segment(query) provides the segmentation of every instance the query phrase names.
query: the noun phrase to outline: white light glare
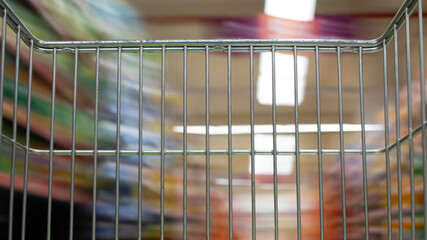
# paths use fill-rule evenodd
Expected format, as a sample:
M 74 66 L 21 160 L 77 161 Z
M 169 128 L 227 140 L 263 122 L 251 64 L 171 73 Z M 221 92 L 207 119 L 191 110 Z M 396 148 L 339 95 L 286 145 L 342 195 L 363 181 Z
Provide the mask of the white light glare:
M 275 58 L 276 105 L 281 106 L 294 106 L 295 99 L 294 68 L 294 58 L 292 54 L 276 53 Z M 260 56 L 259 71 L 256 96 L 259 103 L 265 105 L 272 105 L 272 53 L 261 53 Z M 303 102 L 305 93 L 306 78 L 309 60 L 307 56 L 297 56 L 298 84 L 298 105 Z
M 265 0 L 265 7 L 264 11 L 267 15 L 275 17 L 293 20 L 300 21 L 311 21 L 314 19 L 316 3 L 316 0 Z
M 276 129 L 277 133 L 284 134 L 291 134 L 295 133 L 295 124 L 277 124 Z M 228 125 L 222 125 L 212 126 L 212 124 L 209 128 L 210 135 L 228 135 Z M 232 125 L 232 135 L 245 134 L 250 134 L 251 130 L 250 125 Z M 192 125 L 187 127 L 187 134 L 206 135 L 206 127 L 203 125 Z M 255 125 L 254 128 L 255 134 L 272 134 L 273 130 L 271 124 L 265 124 L 263 125 Z M 299 133 L 317 133 L 317 124 L 299 124 Z M 339 124 L 321 124 L 321 132 L 339 132 L 340 128 Z M 343 132 L 361 132 L 361 124 L 343 124 Z M 369 132 L 382 131 L 384 130 L 384 125 L 378 124 L 365 124 L 365 131 Z M 179 133 L 183 133 L 183 126 L 174 126 L 172 131 Z
M 255 155 L 255 174 L 260 174 L 273 175 L 273 156 L 259 155 Z M 293 170 L 294 160 L 294 156 L 290 155 L 277 155 L 277 174 L 287 175 L 291 174 Z M 256 134 L 254 143 L 256 151 L 271 151 L 273 148 L 273 134 Z M 295 140 L 293 135 L 277 135 L 276 138 L 277 151 L 295 151 Z M 251 170 L 251 166 L 249 164 L 249 174 Z

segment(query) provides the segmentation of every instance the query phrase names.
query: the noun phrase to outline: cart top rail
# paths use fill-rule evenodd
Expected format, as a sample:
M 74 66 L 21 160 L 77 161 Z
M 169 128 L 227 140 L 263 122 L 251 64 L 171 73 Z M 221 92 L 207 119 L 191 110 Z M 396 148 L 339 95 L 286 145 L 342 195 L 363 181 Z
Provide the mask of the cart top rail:
M 187 46 L 189 50 L 205 50 L 207 45 L 213 51 L 228 51 L 226 46 L 231 45 L 234 51 L 249 51 L 249 46 L 253 46 L 255 51 L 267 51 L 271 50 L 271 46 L 276 46 L 276 51 L 293 51 L 293 46 L 297 46 L 299 51 L 314 51 L 316 45 L 321 52 L 336 52 L 339 46 L 342 52 L 357 52 L 361 47 L 364 52 L 375 52 L 380 50 L 393 39 L 394 26 L 398 30 L 404 25 L 406 10 L 410 15 L 421 0 L 406 0 L 381 36 L 375 39 L 367 40 L 347 40 L 325 39 L 233 39 L 211 40 L 111 40 L 89 41 L 48 41 L 42 40 L 34 36 L 4 0 L 0 0 L 0 16 L 7 16 L 7 23 L 16 33 L 19 25 L 21 38 L 28 46 L 33 42 L 35 50 L 42 52 L 53 52 L 54 47 L 59 52 L 64 51 L 69 52 L 73 52 L 75 48 L 85 51 L 95 51 L 98 47 L 105 51 L 116 51 L 119 46 L 126 50 L 138 50 L 141 46 L 149 50 L 160 50 L 164 47 L 168 50 L 182 50 L 183 46 Z

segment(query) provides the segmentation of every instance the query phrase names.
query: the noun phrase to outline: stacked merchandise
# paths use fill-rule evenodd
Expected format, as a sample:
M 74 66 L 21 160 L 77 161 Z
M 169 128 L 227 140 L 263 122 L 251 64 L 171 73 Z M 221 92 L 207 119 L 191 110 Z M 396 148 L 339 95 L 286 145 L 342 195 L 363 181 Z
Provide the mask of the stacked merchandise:
M 385 153 L 380 155 L 367 155 L 367 176 L 369 219 L 369 235 L 377 239 L 387 239 L 388 235 L 387 204 L 387 182 Z M 365 233 L 365 226 L 362 165 L 362 156 L 345 156 L 346 191 L 346 199 L 347 235 L 348 239 L 364 239 Z M 325 229 L 325 233 L 328 239 L 342 239 L 342 222 L 341 191 L 337 190 L 341 188 L 341 182 L 334 179 L 340 179 L 340 164 L 338 160 L 325 169 L 324 179 L 325 183 Z M 413 139 L 414 187 L 415 219 L 415 237 L 420 239 L 424 237 L 423 224 L 423 185 L 422 142 L 420 131 Z M 411 237 L 411 199 L 410 176 L 410 153 L 409 142 L 401 144 L 401 176 L 402 198 L 402 235 L 405 239 Z M 392 238 L 399 238 L 399 218 L 398 175 L 397 154 L 396 147 L 389 151 L 391 210 L 391 220 Z M 412 93 L 412 124 L 414 130 L 421 125 L 421 101 L 427 101 L 420 98 L 420 82 L 413 82 L 411 87 Z M 407 87 L 401 89 L 399 98 L 400 104 L 399 114 L 400 124 L 400 139 L 408 134 L 408 102 Z M 388 107 L 389 117 L 389 145 L 396 143 L 396 118 L 395 103 L 391 102 Z M 367 141 L 368 149 L 384 149 L 384 133 L 368 134 Z M 380 111 L 377 115 L 378 122 L 384 122 L 384 111 Z M 361 149 L 361 144 L 353 144 L 354 149 Z
M 80 40 L 125 39 L 137 31 L 139 37 L 146 38 L 139 14 L 121 1 L 113 0 L 99 2 L 87 1 L 48 1 L 28 0 L 27 2 L 43 16 L 36 15 L 23 4 L 10 5 L 35 36 L 47 40 Z M 31 131 L 30 148 L 49 149 L 52 81 L 52 55 L 35 54 L 33 66 L 33 89 L 31 103 Z M 98 149 L 116 149 L 117 86 L 117 53 L 101 53 L 99 84 L 99 98 Z M 95 61 L 94 54 L 80 53 L 79 57 L 76 126 L 76 149 L 94 149 Z M 138 53 L 123 53 L 121 81 L 121 120 L 120 149 L 132 150 L 138 149 L 138 99 L 139 94 L 138 69 Z M 54 149 L 71 149 L 74 54 L 60 53 L 57 58 L 55 113 Z M 160 54 L 146 54 L 144 58 L 143 123 L 143 149 L 160 151 Z M 98 156 L 97 175 L 96 234 L 99 239 L 114 239 L 116 182 L 116 156 Z M 120 156 L 119 238 L 132 239 L 137 237 L 138 195 L 138 156 Z M 160 233 L 160 156 L 142 156 L 142 239 L 159 239 Z M 165 156 L 165 239 L 180 239 L 182 235 L 183 213 L 182 204 L 183 194 L 182 157 Z M 92 220 L 93 157 L 76 156 L 75 169 L 75 235 L 80 239 L 90 238 L 92 231 Z M 188 192 L 188 236 L 200 240 L 205 234 L 205 209 L 204 168 L 188 161 Z M 12 136 L 15 48 L 15 35 L 8 28 L 4 86 L 3 131 L 6 136 Z M 67 208 L 70 197 L 71 156 L 53 156 L 53 183 L 52 194 L 54 202 Z M 49 163 L 49 156 L 30 155 L 28 193 L 41 202 L 47 203 Z M 28 81 L 28 48 L 22 48 L 20 54 L 18 101 L 18 142 L 25 143 L 26 109 Z M 224 199 L 218 192 L 211 191 L 211 232 L 221 239 L 221 230 L 226 227 L 221 219 L 225 218 Z M 11 163 L 11 145 L 2 144 L 0 167 L 1 186 L 6 190 L 9 186 Z M 58 221 L 69 218 L 68 212 L 55 205 L 53 209 L 52 237 L 58 232 L 68 233 L 68 221 Z M 16 202 L 22 198 L 20 194 L 23 188 L 24 162 L 25 154 L 17 149 L 15 172 Z M 2 206 L 0 232 L 7 233 L 7 210 L 9 191 L 1 195 Z M 181 139 L 174 135 L 170 129 L 166 129 L 166 149 L 178 149 L 182 147 Z M 166 112 L 174 112 L 176 99 L 181 97 L 169 87 L 166 96 Z M 47 209 L 37 214 L 32 214 L 31 224 L 45 230 Z M 19 235 L 20 214 L 15 211 L 14 227 Z M 177 121 L 178 116 L 167 114 L 167 125 Z M 30 199 L 28 209 L 29 214 L 35 212 Z M 178 84 L 171 79 L 167 85 Z M 23 205 L 15 204 L 15 210 Z M 27 228 L 27 234 L 35 233 Z M 45 231 L 39 230 L 43 236 Z

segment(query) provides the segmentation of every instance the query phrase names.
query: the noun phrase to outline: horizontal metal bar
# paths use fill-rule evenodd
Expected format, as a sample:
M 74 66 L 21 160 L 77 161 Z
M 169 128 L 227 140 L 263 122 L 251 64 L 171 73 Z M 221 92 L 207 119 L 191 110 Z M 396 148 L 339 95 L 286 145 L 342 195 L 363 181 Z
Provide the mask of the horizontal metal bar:
M 297 45 L 298 52 L 315 52 L 316 47 L 318 47 L 320 53 L 337 53 L 337 46 L 318 46 L 320 45 L 305 46 Z M 258 45 L 254 44 L 253 47 L 253 52 L 271 52 L 272 46 L 275 46 L 277 52 L 293 52 L 293 47 L 288 46 L 284 46 L 272 44 L 268 45 Z M 188 52 L 206 51 L 206 47 L 197 46 L 193 46 L 188 44 L 184 44 L 181 46 L 175 46 L 165 45 L 165 51 L 169 52 L 172 51 L 176 51 L 183 52 L 186 46 Z M 151 46 L 141 45 L 138 47 L 121 47 L 122 52 L 133 53 L 138 53 L 141 46 L 144 47 L 144 52 L 161 52 L 163 47 L 155 46 Z M 100 52 L 117 52 L 119 47 L 80 47 L 79 50 L 79 54 L 84 53 L 96 53 L 97 48 L 99 48 Z M 247 53 L 250 52 L 250 46 L 242 45 L 231 45 L 232 52 L 243 52 Z M 209 45 L 208 47 L 210 52 L 228 52 L 227 48 L 222 46 L 213 46 Z M 67 47 L 57 48 L 57 54 L 66 53 L 74 53 L 74 48 Z M 341 46 L 341 52 L 347 52 L 354 53 L 358 51 L 358 47 L 351 47 Z M 47 48 L 36 48 L 37 52 L 46 53 L 52 53 L 54 50 Z M 368 53 L 374 51 L 378 50 L 367 47 L 362 48 L 363 53 Z
M 337 52 L 337 46 L 322 46 L 312 44 L 314 45 L 297 45 L 298 52 L 314 52 L 317 46 L 320 52 L 325 53 L 332 53 Z M 273 44 L 267 45 L 259 45 L 255 44 L 253 47 L 253 52 L 271 52 L 272 46 L 276 46 L 276 52 L 292 52 L 294 47 Z M 191 52 L 198 51 L 205 51 L 206 47 L 190 45 L 192 44 L 188 43 L 186 44 L 182 44 L 181 46 L 165 45 L 165 50 L 169 52 L 170 51 L 178 51 L 183 52 L 185 47 L 187 47 L 187 51 Z M 157 46 L 153 46 L 141 44 L 139 47 L 122 47 L 122 52 L 127 52 L 138 53 L 140 46 L 144 47 L 145 52 L 162 52 L 162 47 Z M 230 45 L 232 52 L 244 52 L 248 53 L 250 50 L 250 45 Z M 224 46 L 219 46 L 206 44 L 205 46 L 208 46 L 210 52 L 228 52 L 227 48 Z M 79 49 L 79 53 L 95 53 L 97 48 L 98 47 L 82 47 Z M 349 52 L 354 53 L 358 51 L 358 47 L 345 46 L 341 46 L 341 52 Z M 99 47 L 101 52 L 117 52 L 119 47 Z M 74 48 L 65 47 L 57 49 L 57 53 L 74 53 Z M 37 52 L 48 53 L 52 52 L 52 50 L 48 48 L 37 48 Z M 367 52 L 367 53 L 378 50 L 376 48 L 364 47 L 362 49 L 364 53 Z
M 49 155 L 49 150 L 30 148 L 28 150 L 31 155 Z M 387 147 L 389 151 L 397 147 L 397 143 L 402 144 L 409 140 L 409 133 L 396 142 Z M 75 150 L 76 156 L 93 156 L 95 151 L 93 150 Z M 381 148 L 379 149 L 367 149 L 365 154 L 370 155 L 382 154 L 385 153 L 386 148 Z M 340 149 L 323 149 L 320 154 L 327 155 L 340 155 Z M 60 156 L 70 156 L 73 150 L 53 150 L 53 155 Z M 318 149 L 303 149 L 299 151 L 301 155 L 318 155 Z M 135 155 L 135 156 L 139 154 L 139 150 L 120 150 L 120 155 L 126 156 Z M 362 150 L 350 149 L 344 149 L 344 155 L 362 155 Z M 171 155 L 184 156 L 184 150 L 165 150 L 165 155 Z M 151 156 L 160 156 L 162 151 L 154 150 L 142 151 L 142 155 Z M 206 155 L 206 151 L 202 150 L 188 150 L 187 153 L 189 156 L 202 155 Z M 251 155 L 251 150 L 233 150 L 231 155 Z M 97 155 L 116 155 L 117 151 L 115 150 L 98 150 Z M 208 154 L 215 155 L 228 155 L 228 150 L 211 150 Z M 412 138 L 421 133 L 422 131 L 422 124 L 412 131 Z M 2 135 L 2 141 L 12 145 L 14 141 L 11 138 L 3 134 Z M 273 155 L 273 151 L 255 151 L 255 155 Z M 277 155 L 295 155 L 295 151 L 277 151 Z M 17 150 L 25 151 L 26 147 L 17 141 L 16 146 Z M 427 127 L 427 120 L 423 125 Z
M 46 41 L 36 38 L 20 20 L 7 3 L 2 0 L 0 3 L 0 10 L 7 9 L 8 13 L 7 17 L 9 26 L 16 31 L 19 24 L 22 28 L 21 39 L 29 46 L 30 40 L 34 40 L 34 47 L 37 51 L 48 52 L 52 52 L 53 48 L 57 48 L 58 52 L 64 51 L 68 48 L 74 48 L 78 47 L 83 53 L 89 50 L 95 52 L 97 47 L 104 48 L 112 48 L 115 52 L 119 46 L 124 50 L 128 48 L 133 48 L 136 52 L 141 45 L 147 48 L 156 47 L 151 50 L 157 50 L 161 51 L 161 47 L 165 45 L 167 50 L 177 47 L 182 51 L 184 46 L 188 46 L 188 50 L 198 50 L 203 51 L 205 46 L 218 46 L 220 50 L 222 46 L 242 47 L 245 51 L 249 52 L 249 46 L 267 46 L 288 47 L 297 46 L 299 51 L 301 47 L 310 47 L 313 52 L 316 45 L 320 51 L 325 51 L 329 48 L 332 52 L 337 46 L 341 47 L 343 51 L 349 50 L 356 52 L 360 46 L 364 52 L 375 52 L 383 49 L 383 39 L 388 44 L 393 38 L 393 26 L 396 25 L 399 29 L 404 25 L 405 19 L 405 9 L 411 14 L 417 5 L 417 0 L 406 0 L 401 7 L 391 22 L 386 30 L 380 37 L 370 40 L 347 40 L 325 39 L 248 39 L 196 40 L 129 40 L 85 41 Z
M 75 150 L 76 156 L 94 156 L 94 151 L 92 150 Z M 118 152 L 115 150 L 98 150 L 97 152 L 98 156 L 113 156 Z M 53 155 L 58 156 L 71 156 L 71 150 L 53 150 Z M 125 156 L 135 156 L 139 154 L 138 150 L 120 150 L 120 155 Z M 188 156 L 197 156 L 206 155 L 206 151 L 202 150 L 188 150 L 187 153 Z M 324 149 L 320 152 L 324 155 L 339 155 L 340 150 L 336 149 Z M 42 150 L 30 149 L 30 154 L 35 155 L 48 155 L 50 150 Z M 317 155 L 318 151 L 314 149 L 302 149 L 300 151 L 301 155 Z M 142 155 L 149 156 L 161 156 L 161 151 L 152 150 L 150 151 L 142 151 Z M 385 153 L 385 148 L 381 149 L 370 149 L 365 152 L 369 155 L 373 155 Z M 177 155 L 179 156 L 184 155 L 184 151 L 180 150 L 165 150 L 165 155 Z M 350 155 L 361 155 L 363 151 L 354 149 L 346 149 L 343 154 Z M 251 155 L 250 150 L 233 150 L 231 155 Z M 208 154 L 215 155 L 228 155 L 228 150 L 211 150 Z M 257 155 L 273 155 L 273 151 L 255 151 L 254 154 Z M 295 155 L 295 151 L 277 151 L 277 155 Z M 21 148 L 17 144 L 17 149 Z
M 76 156 L 94 156 L 94 150 L 76 150 L 75 152 Z M 98 150 L 97 152 L 98 156 L 113 156 L 118 152 L 115 150 Z M 135 156 L 139 154 L 139 150 L 120 150 L 120 156 Z M 204 150 L 188 150 L 187 153 L 188 156 L 204 156 L 207 152 Z M 71 155 L 71 150 L 53 150 L 53 155 L 58 156 L 67 156 Z M 165 150 L 165 155 L 172 155 L 179 156 L 184 155 L 184 150 Z M 40 150 L 30 149 L 30 154 L 35 155 L 48 155 L 50 150 Z M 325 149 L 321 151 L 323 155 L 338 155 L 340 151 L 335 149 Z M 142 151 L 142 155 L 149 156 L 161 156 L 161 151 L 152 150 L 150 151 Z M 348 149 L 344 150 L 344 154 L 351 155 L 361 155 L 363 151 L 354 149 Z M 229 152 L 226 150 L 212 150 L 207 153 L 214 155 L 222 155 L 227 156 Z M 250 150 L 233 150 L 231 155 L 251 155 Z M 311 149 L 300 150 L 301 155 L 317 155 L 317 150 Z M 370 149 L 372 150 L 367 150 L 367 153 L 372 155 L 384 153 L 386 151 L 383 149 Z M 254 151 L 255 155 L 273 155 L 273 151 Z M 295 155 L 295 151 L 277 151 L 277 155 Z M 17 149 L 19 149 L 19 145 L 17 145 Z

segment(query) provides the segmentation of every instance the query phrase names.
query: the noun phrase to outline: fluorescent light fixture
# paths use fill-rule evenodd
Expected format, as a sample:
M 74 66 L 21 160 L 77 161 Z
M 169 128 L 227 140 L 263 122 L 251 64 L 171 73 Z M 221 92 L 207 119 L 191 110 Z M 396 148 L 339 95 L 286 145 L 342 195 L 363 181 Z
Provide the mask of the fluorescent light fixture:
M 273 156 L 255 155 L 255 174 L 260 174 L 273 175 Z M 290 155 L 277 155 L 277 173 L 285 175 L 291 174 L 293 170 L 294 160 L 294 156 Z M 256 134 L 254 143 L 256 151 L 273 151 L 273 134 Z M 277 142 L 276 143 L 278 151 L 295 151 L 295 140 L 293 135 L 277 135 L 276 138 Z M 249 164 L 249 174 L 251 169 Z
M 293 55 L 284 53 L 276 53 L 275 57 L 276 101 L 276 105 L 281 106 L 294 106 L 295 102 L 294 81 L 294 59 Z M 256 91 L 256 96 L 259 103 L 265 105 L 272 105 L 272 53 L 265 52 L 260 54 L 259 72 Z M 303 103 L 305 92 L 306 78 L 309 62 L 308 56 L 297 56 L 298 84 L 298 104 Z
M 245 178 L 233 178 L 233 186 L 251 186 L 251 179 Z M 282 182 L 277 184 L 279 185 L 281 190 L 291 191 L 295 191 L 295 184 L 286 183 Z M 255 183 L 257 184 L 257 188 L 270 190 L 274 187 L 271 183 L 265 182 L 258 182 L 260 183 Z M 216 185 L 228 186 L 228 178 L 214 178 L 213 180 Z M 250 191 L 249 194 L 250 196 Z
M 316 0 L 265 0 L 265 6 L 264 10 L 265 14 L 270 16 L 287 19 L 299 21 L 311 21 L 314 19 L 316 3 Z
M 276 129 L 277 133 L 284 134 L 291 134 L 295 133 L 295 124 L 277 124 Z M 212 126 L 212 124 L 209 128 L 210 135 L 228 135 L 228 125 L 222 125 Z M 250 134 L 251 130 L 250 125 L 232 125 L 232 134 L 235 135 L 246 134 Z M 192 125 L 187 127 L 187 134 L 206 135 L 206 127 L 203 125 Z M 273 130 L 271 124 L 265 124 L 263 125 L 255 125 L 254 128 L 255 134 L 272 134 Z M 299 124 L 299 133 L 317 133 L 317 124 Z M 340 128 L 339 124 L 321 124 L 321 132 L 339 132 Z M 343 124 L 343 132 L 361 132 L 361 124 Z M 384 125 L 380 124 L 365 124 L 365 131 L 369 132 L 384 131 Z M 179 133 L 183 133 L 183 126 L 174 126 L 172 131 Z
M 232 181 L 233 185 L 236 186 L 247 186 L 251 184 L 250 180 L 244 179 L 239 179 L 233 178 Z M 224 186 L 228 185 L 228 178 L 215 178 L 214 180 L 215 184 L 220 185 L 224 185 Z

